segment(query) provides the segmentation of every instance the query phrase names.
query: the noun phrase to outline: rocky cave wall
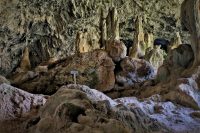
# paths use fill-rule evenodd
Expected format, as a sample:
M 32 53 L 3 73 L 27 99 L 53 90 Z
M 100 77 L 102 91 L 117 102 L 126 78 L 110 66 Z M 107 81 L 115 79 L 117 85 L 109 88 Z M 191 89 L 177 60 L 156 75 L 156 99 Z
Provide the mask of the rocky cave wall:
M 90 44 L 98 44 L 100 33 L 99 22 L 101 9 L 106 12 L 108 11 L 109 7 L 114 6 L 117 8 L 119 16 L 120 36 L 126 43 L 131 43 L 134 31 L 133 26 L 134 25 L 133 21 L 137 16 L 141 16 L 143 19 L 145 31 L 152 32 L 157 37 L 161 37 L 169 39 L 173 36 L 176 31 L 180 32 L 182 36 L 187 36 L 187 34 L 181 30 L 179 15 L 180 13 L 180 6 L 183 0 L 169 0 L 165 1 L 155 0 L 148 1 L 148 0 L 79 0 L 13 0 L 9 1 L 5 0 L 0 0 L 0 63 L 1 64 L 0 71 L 0 75 L 7 75 L 17 67 L 22 56 L 22 52 L 27 45 L 30 50 L 30 54 L 31 66 L 33 67 L 44 61 L 46 61 L 52 57 L 61 57 L 74 54 L 75 50 L 75 38 L 78 31 L 88 31 Z M 188 37 L 184 37 L 186 42 Z

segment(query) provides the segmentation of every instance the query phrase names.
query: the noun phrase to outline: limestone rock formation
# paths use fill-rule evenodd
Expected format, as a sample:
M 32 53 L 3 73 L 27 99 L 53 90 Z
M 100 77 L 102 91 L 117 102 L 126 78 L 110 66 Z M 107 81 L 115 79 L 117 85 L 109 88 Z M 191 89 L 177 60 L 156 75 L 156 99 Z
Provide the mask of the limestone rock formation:
M 150 48 L 146 49 L 145 55 L 144 58 L 145 60 L 151 63 L 151 64 L 155 69 L 156 70 L 163 64 L 164 58 L 164 51 L 162 50 L 161 49 L 159 45 L 155 45 L 153 49 Z
M 151 64 L 144 60 L 138 59 L 133 59 L 129 57 L 126 58 L 122 60 L 120 66 L 121 64 L 122 71 L 120 71 L 117 73 L 116 74 L 116 84 L 123 88 L 129 87 L 135 85 L 133 84 L 144 82 L 142 81 L 153 79 L 155 76 L 155 71 Z
M 137 16 L 144 16 L 144 28 L 145 32 L 151 32 L 157 37 L 165 37 L 168 39 L 173 36 L 172 31 L 178 30 L 182 36 L 188 35 L 181 31 L 180 32 L 179 12 L 179 8 L 183 0 L 158 1 L 154 0 L 150 2 L 147 0 L 142 1 L 122 0 L 105 1 L 99 0 L 82 0 L 78 1 L 72 0 L 67 1 L 63 0 L 58 1 L 54 0 L 46 0 L 42 1 L 38 0 L 33 1 L 23 0 L 18 1 L 14 0 L 9 1 L 5 0 L 1 0 L 0 7 L 1 20 L 0 23 L 0 59 L 1 61 L 0 74 L 5 76 L 11 73 L 20 63 L 22 52 L 26 46 L 29 48 L 31 65 L 33 68 L 42 62 L 46 61 L 53 57 L 61 57 L 71 55 L 75 53 L 75 45 L 76 35 L 78 31 L 84 31 L 84 29 L 91 30 L 91 34 L 95 33 L 100 38 L 101 31 L 99 25 L 100 11 L 102 8 L 107 16 L 109 9 L 112 4 L 118 14 L 117 17 L 120 29 L 120 37 L 124 40 L 132 40 L 132 21 Z M 116 35 L 118 37 L 118 31 Z M 94 38 L 96 38 L 95 34 Z
M 199 0 L 185 0 L 182 5 L 181 7 L 182 7 L 181 13 L 182 21 L 183 25 L 189 30 L 191 37 L 191 44 L 194 54 L 194 60 L 193 67 L 195 67 L 199 65 L 200 63 L 200 58 L 199 53 L 200 49 L 199 44 L 200 46 L 200 39 L 199 41 L 200 36 L 200 32 L 199 28 L 200 24 L 199 6 L 200 2 Z
M 121 133 L 129 133 L 131 132 L 129 128 L 124 124 L 118 120 L 114 119 L 116 118 L 109 117 L 103 114 L 107 112 L 101 112 L 97 109 L 95 107 L 85 93 L 82 92 L 78 90 L 72 90 L 65 87 L 66 88 L 59 89 L 57 93 L 50 97 L 44 107 L 40 110 L 39 114 L 40 120 L 36 123 L 32 125 L 29 126 L 30 133 L 44 133 L 49 132 L 54 133 L 58 132 L 62 133 L 67 132 L 73 133 L 82 132 L 84 133 L 89 132 L 103 132 L 108 133 L 112 132 Z
M 100 49 L 100 44 L 98 43 L 99 41 L 99 37 L 97 33 L 89 31 L 90 32 L 86 31 L 83 31 L 85 32 L 78 32 L 76 38 L 76 52 L 79 53 L 91 52 L 91 51 L 96 49 Z
M 126 57 L 127 53 L 127 49 L 124 43 L 118 40 L 114 40 L 110 39 L 112 40 L 108 40 L 106 46 L 106 50 L 108 54 L 113 60 L 113 61 L 118 62 L 124 58 Z
M 8 80 L 4 77 L 0 75 L 0 84 L 7 83 L 5 84 L 10 84 L 10 81 Z
M 142 18 L 140 17 L 138 17 L 135 22 L 135 28 L 136 30 L 134 34 L 134 42 L 132 47 L 130 51 L 130 55 L 128 56 L 135 58 L 139 58 L 143 56 L 144 56 L 146 48 L 149 48 L 144 46 L 147 44 L 145 44 L 144 39 L 144 34 L 142 22 Z
M 21 70 L 19 71 L 29 71 L 31 69 L 31 65 L 29 57 L 29 49 L 26 47 L 24 50 L 22 59 L 21 60 L 19 69 Z
M 187 68 L 189 66 L 193 63 L 194 58 L 194 54 L 190 45 L 184 44 L 182 45 L 179 46 L 179 47 L 172 51 L 172 56 L 173 64 L 176 68 L 177 66 L 180 67 Z
M 149 47 L 152 48 L 153 47 L 154 37 L 152 33 L 145 33 L 144 36 L 144 41 L 148 49 Z
M 81 54 L 69 57 L 65 59 L 58 61 L 54 64 L 48 66 L 48 71 L 43 73 L 33 72 L 30 71 L 26 73 L 18 73 L 13 76 L 13 80 L 14 80 L 13 84 L 29 92 L 37 93 L 50 94 L 54 93 L 56 90 L 60 88 L 60 86 L 72 83 L 74 83 L 73 75 L 71 75 L 71 71 L 75 71 L 74 70 L 78 71 L 77 79 L 76 79 L 78 84 L 84 84 L 101 91 L 108 91 L 114 88 L 115 81 L 114 70 L 115 66 L 112 60 L 105 51 L 101 50 L 94 50 L 96 51 Z
M 108 14 L 106 18 L 107 34 L 107 39 L 114 39 L 119 40 L 119 35 L 120 37 L 119 32 L 119 21 L 117 9 L 115 7 L 111 7 L 108 12 Z
M 170 46 L 169 44 L 170 49 L 174 49 L 178 47 L 178 46 L 182 44 L 181 38 L 179 32 L 177 32 L 174 37 L 174 38 L 171 39 Z
M 46 101 L 46 100 L 45 96 L 41 95 L 34 95 L 21 90 L 17 88 L 11 86 L 4 83 L 0 85 L 0 121 L 11 120 L 13 119 L 22 117 L 32 109 L 37 108 L 43 105 Z
M 64 86 L 59 89 L 57 93 L 50 97 L 45 105 L 40 109 L 39 114 L 40 120 L 34 123 L 29 126 L 29 130 L 31 133 L 40 132 L 53 132 L 51 133 L 58 132 L 84 132 L 82 133 L 89 132 L 114 132 L 125 133 L 134 132 L 138 133 L 145 132 L 164 132 L 168 130 L 164 126 L 162 130 L 161 127 L 163 126 L 147 116 L 143 110 L 137 109 L 130 107 L 125 107 L 123 103 L 118 100 L 114 101 L 102 93 L 96 90 L 91 89 L 86 86 L 80 85 L 67 85 L 69 86 Z

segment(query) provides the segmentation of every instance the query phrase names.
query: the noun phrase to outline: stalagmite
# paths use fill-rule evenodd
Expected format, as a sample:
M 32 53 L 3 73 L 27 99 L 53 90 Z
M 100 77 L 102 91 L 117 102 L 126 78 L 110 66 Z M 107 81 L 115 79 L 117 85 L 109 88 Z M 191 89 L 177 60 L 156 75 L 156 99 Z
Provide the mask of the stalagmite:
M 146 60 L 150 62 L 155 69 L 157 69 L 163 64 L 164 58 L 163 56 L 164 54 L 163 50 L 161 50 L 159 45 L 155 45 L 153 49 L 152 50 L 148 50 L 147 48 L 147 51 L 144 57 L 145 57 Z
M 101 47 L 105 47 L 107 38 L 107 31 L 106 20 L 106 16 L 103 10 L 104 9 L 101 9 L 100 23 L 101 37 L 100 39 L 102 40 L 100 40 L 101 46 L 99 47 L 103 48 Z
M 110 57 L 114 60 L 112 61 L 118 62 L 122 60 L 122 59 L 126 57 L 127 51 L 127 49 L 124 43 L 119 40 L 115 40 L 111 39 L 112 40 L 108 40 L 105 48 Z
M 146 50 L 147 46 L 145 46 L 144 38 L 144 34 L 142 24 L 142 18 L 138 17 L 136 20 L 135 25 L 136 32 L 134 34 L 134 42 L 132 47 L 130 51 L 130 57 L 135 58 L 141 57 L 144 56 L 145 52 L 145 48 Z
M 144 36 L 144 41 L 146 45 L 147 48 L 151 47 L 152 49 L 153 47 L 154 37 L 152 33 L 145 33 Z M 145 50 L 146 52 L 146 49 Z
M 107 31 L 107 39 L 114 39 L 119 40 L 119 21 L 117 9 L 114 7 L 113 7 L 109 9 L 109 11 L 108 15 L 106 19 Z
M 87 32 L 83 33 L 85 32 L 79 32 L 77 33 L 76 42 L 76 52 L 81 53 L 88 52 L 89 50 L 89 48 L 87 42 Z
M 172 39 L 169 46 L 170 46 L 171 49 L 179 48 L 177 47 L 182 44 L 181 38 L 179 32 L 176 32 L 174 39 L 173 37 Z
M 20 70 L 25 71 L 27 71 L 31 69 L 31 65 L 29 57 L 29 49 L 27 46 L 24 50 L 22 58 L 20 65 Z

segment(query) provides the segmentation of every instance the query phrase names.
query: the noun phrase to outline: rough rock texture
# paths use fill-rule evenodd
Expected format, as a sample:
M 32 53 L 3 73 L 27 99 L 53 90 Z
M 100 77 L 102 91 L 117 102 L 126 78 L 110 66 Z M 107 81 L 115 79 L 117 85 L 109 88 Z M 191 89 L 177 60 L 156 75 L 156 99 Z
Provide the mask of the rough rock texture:
M 144 33 L 142 19 L 143 18 L 139 17 L 136 19 L 135 26 L 134 41 L 134 42 L 130 51 L 130 57 L 135 58 L 139 58 L 144 56 L 145 54 L 146 49 L 151 46 L 146 45 L 149 43 L 145 43 L 144 38 Z
M 1 84 L 0 87 L 0 121 L 11 120 L 13 119 L 22 117 L 28 112 L 32 109 L 37 108 L 41 106 L 46 102 L 46 98 L 42 95 L 34 95 L 21 90 L 6 84 Z
M 64 133 L 68 132 L 72 133 L 83 132 L 81 133 L 96 132 L 103 132 L 108 133 L 112 132 L 121 133 L 131 133 L 130 129 L 121 122 L 111 117 L 106 116 L 105 112 L 100 111 L 97 109 L 95 109 L 95 105 L 93 105 L 91 101 L 88 99 L 86 94 L 78 90 L 73 90 L 67 88 L 67 87 L 65 88 L 59 89 L 57 93 L 50 97 L 44 107 L 40 110 L 39 114 L 40 120 L 36 123 L 32 125 L 30 125 L 30 132 L 33 133 L 44 133 L 48 132 L 53 133 L 59 132 L 60 133 Z
M 199 112 L 189 108 L 186 108 L 177 104 L 175 104 L 171 102 L 162 102 L 162 101 L 159 95 L 155 95 L 151 97 L 146 99 L 140 100 L 134 97 L 126 97 L 113 100 L 124 105 L 129 108 L 135 108 L 133 109 L 139 108 L 148 116 L 156 121 L 161 124 L 169 130 L 168 132 L 179 133 L 198 133 L 200 128 L 200 119 L 196 119 L 198 118 L 198 114 Z
M 163 132 L 168 130 L 166 129 L 161 129 L 161 125 L 152 119 L 147 116 L 142 110 L 134 108 L 126 108 L 125 106 L 121 105 L 108 97 L 102 93 L 96 90 L 91 89 L 86 86 L 78 85 L 69 85 L 63 87 L 55 94 L 50 98 L 48 100 L 44 107 L 40 109 L 39 116 L 41 118 L 37 123 L 30 125 L 29 130 L 32 133 L 37 133 L 48 132 L 52 133 L 57 132 L 73 132 L 71 133 L 81 132 L 85 133 L 92 132 L 100 132 L 111 133 L 109 132 L 124 133 L 134 132 L 137 133 L 146 133 Z
M 169 54 L 168 55 L 164 61 L 163 65 L 158 69 L 157 78 L 158 81 L 167 81 L 168 77 L 169 79 L 171 74 L 173 79 L 173 74 L 176 78 L 178 74 L 180 79 L 181 75 L 181 74 L 185 69 L 189 69 L 192 64 L 193 64 L 194 60 L 194 54 L 192 49 L 190 45 L 186 44 L 181 44 L 183 45 L 179 45 L 178 48 L 177 48 L 170 50 Z
M 10 84 L 10 81 L 9 81 L 4 77 L 0 75 L 0 84 L 7 83 L 5 84 Z
M 120 66 L 121 64 L 122 71 L 119 71 L 116 75 L 116 84 L 118 84 L 122 87 L 125 87 L 134 85 L 136 83 L 140 83 L 146 80 L 149 80 L 155 77 L 155 71 L 151 64 L 144 60 L 138 59 L 133 59 L 129 57 L 126 57 L 126 58 L 122 60 Z
M 113 61 L 118 62 L 122 60 L 122 59 L 126 57 L 127 53 L 127 49 L 124 43 L 118 40 L 108 40 L 106 46 L 106 50 L 108 54 L 113 60 Z
M 100 49 L 99 38 L 98 34 L 97 34 L 94 32 L 92 32 L 92 29 L 87 29 L 90 31 L 82 31 L 84 32 L 79 31 L 76 36 L 76 45 L 75 43 L 76 49 L 76 53 L 81 53 L 90 52 L 96 49 Z
M 17 73 L 13 76 L 12 77 L 13 81 L 12 83 L 21 88 L 29 92 L 47 94 L 51 94 L 53 93 L 63 85 L 74 83 L 74 79 L 72 74 L 71 76 L 71 71 L 75 71 L 74 70 L 78 71 L 77 79 L 76 79 L 78 84 L 83 84 L 104 92 L 104 91 L 108 91 L 114 88 L 115 80 L 114 70 L 115 66 L 112 60 L 105 51 L 101 50 L 97 50 L 92 52 L 80 54 L 74 56 L 68 57 L 66 59 L 58 61 L 54 64 L 47 67 L 49 71 L 40 73 L 36 72 L 30 72 L 32 71 L 27 72 Z
M 164 59 L 164 55 L 165 55 L 164 51 L 160 49 L 160 46 L 154 46 L 154 47 L 153 49 L 149 48 L 147 49 L 146 50 L 144 58 L 145 60 L 151 63 L 151 64 L 155 69 L 156 71 L 163 63 Z
M 200 1 L 198 0 L 186 0 L 182 3 L 181 8 L 181 19 L 184 27 L 185 26 L 189 32 L 191 36 L 191 46 L 194 53 L 194 57 L 193 68 L 199 66 L 200 62 L 200 58 L 199 53 L 200 49 L 199 44 L 200 46 L 200 32 L 199 28 L 200 24 L 200 14 L 199 9 Z
M 99 37 L 101 32 L 100 23 L 101 9 L 103 9 L 106 15 L 109 9 L 112 5 L 118 10 L 118 19 L 122 40 L 132 39 L 133 21 L 137 16 L 142 16 L 144 21 L 144 30 L 153 32 L 156 37 L 166 37 L 170 39 L 173 31 L 180 31 L 181 35 L 183 35 L 180 28 L 179 15 L 179 7 L 183 0 L 178 0 L 163 1 L 153 0 L 150 2 L 147 0 L 142 1 L 130 0 L 115 0 L 111 1 L 93 0 L 81 0 L 77 1 L 73 0 L 65 1 L 67 0 L 42 0 L 36 0 L 32 1 L 26 0 L 13 0 L 9 1 L 5 0 L 1 0 L 0 5 L 0 59 L 1 61 L 0 74 L 5 75 L 9 74 L 20 62 L 24 48 L 29 46 L 30 54 L 30 62 L 32 67 L 34 67 L 40 63 L 47 60 L 52 57 L 59 56 L 64 56 L 73 54 L 75 51 L 76 36 L 77 32 L 87 30 L 90 34 L 94 35 L 94 38 Z M 93 35 L 90 40 L 92 41 Z
M 179 69 L 175 69 L 176 72 L 170 70 L 167 72 L 171 72 L 168 75 L 167 79 L 161 80 L 158 84 L 151 86 L 148 87 L 144 86 L 137 95 L 140 95 L 140 97 L 149 97 L 155 94 L 160 94 L 163 101 L 171 101 L 175 103 L 198 110 L 200 109 L 200 100 L 199 81 L 200 69 L 198 66 L 198 69 L 194 71 L 194 74 L 192 74 L 186 78 L 184 77 L 180 77 L 183 69 L 177 70 Z

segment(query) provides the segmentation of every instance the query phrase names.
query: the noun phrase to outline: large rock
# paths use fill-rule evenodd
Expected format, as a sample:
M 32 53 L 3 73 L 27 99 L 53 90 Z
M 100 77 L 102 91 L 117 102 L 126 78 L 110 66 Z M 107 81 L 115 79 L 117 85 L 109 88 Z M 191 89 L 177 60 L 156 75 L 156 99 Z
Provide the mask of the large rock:
M 163 63 L 164 59 L 164 55 L 165 55 L 164 51 L 160 49 L 160 46 L 154 46 L 154 48 L 150 50 L 147 49 L 145 53 L 145 57 L 144 55 L 145 60 L 146 60 L 151 63 L 151 64 L 155 69 L 156 71 Z
M 36 122 L 29 125 L 28 130 L 32 133 L 37 133 L 48 132 L 52 133 L 57 132 L 73 132 L 71 133 L 80 132 L 103 132 L 108 133 L 112 132 L 121 133 L 127 133 L 132 132 L 137 133 L 146 132 L 150 132 L 154 133 L 168 131 L 158 123 L 152 119 L 142 110 L 138 108 L 133 108 L 125 107 L 122 102 L 115 101 L 111 99 L 104 94 L 98 91 L 83 85 L 67 85 L 69 86 L 64 86 L 59 89 L 57 93 L 50 97 L 44 107 L 40 109 L 39 114 L 40 120 Z
M 38 122 L 33 124 L 29 126 L 29 129 L 30 133 L 44 133 L 48 132 L 53 133 L 59 132 L 60 133 L 64 133 L 68 132 L 72 133 L 83 132 L 81 133 L 96 132 L 103 132 L 108 133 L 112 132 L 121 133 L 129 133 L 131 132 L 129 128 L 121 122 L 118 120 L 111 117 L 109 117 L 104 114 L 105 112 L 98 111 L 92 103 L 88 98 L 86 94 L 78 90 L 72 89 L 68 89 L 67 87 L 63 87 L 65 88 L 59 89 L 57 93 L 50 97 L 45 105 L 40 111 L 39 115 L 40 119 Z
M 118 62 L 124 58 L 126 57 L 127 53 L 127 49 L 124 43 L 118 40 L 116 40 L 110 39 L 112 40 L 108 40 L 106 46 L 106 50 L 111 58 L 114 60 L 112 61 Z
M 187 44 L 181 44 L 183 45 L 179 45 L 179 47 L 173 50 L 172 51 L 172 55 L 173 65 L 176 67 L 181 67 L 186 68 L 192 64 L 194 60 L 194 54 L 191 46 Z
M 101 50 L 97 50 L 95 51 L 81 54 L 69 57 L 63 60 L 57 62 L 53 65 L 48 66 L 49 70 L 46 71 L 48 72 L 43 72 L 39 74 L 35 72 L 19 73 L 14 75 L 14 84 L 19 87 L 30 92 L 47 94 L 51 94 L 55 92 L 60 86 L 68 84 L 74 83 L 74 78 L 72 74 L 70 73 L 73 71 L 78 71 L 78 75 L 76 77 L 77 83 L 87 85 L 91 87 L 104 92 L 104 91 L 108 91 L 114 88 L 115 81 L 114 70 L 115 66 L 112 60 L 105 51 Z M 22 76 L 24 75 L 25 77 Z M 15 80 L 18 79 L 17 81 Z
M 41 95 L 34 95 L 27 92 L 23 91 L 19 89 L 6 84 L 1 84 L 0 87 L 0 121 L 11 120 L 13 119 L 22 117 L 32 109 L 37 108 L 45 104 L 46 100 L 45 96 Z
M 146 115 L 153 119 L 162 125 L 162 128 L 166 128 L 169 130 L 165 132 L 171 132 L 184 133 L 188 132 L 189 133 L 198 133 L 200 128 L 200 122 L 198 118 L 199 112 L 192 109 L 190 109 L 168 101 L 166 102 L 162 102 L 162 98 L 158 95 L 154 95 L 149 98 L 140 100 L 134 97 L 130 97 L 120 98 L 115 100 L 116 102 L 124 105 L 128 108 L 135 108 L 131 110 L 135 110 L 138 108 L 142 110 L 145 114 Z
M 144 60 L 138 59 L 133 59 L 128 57 L 124 59 L 123 59 L 121 63 L 121 65 L 122 71 L 119 71 L 116 75 L 116 82 L 118 85 L 119 83 L 121 87 L 125 87 L 134 85 L 136 83 L 140 83 L 146 80 L 149 80 L 155 77 L 155 71 L 151 64 Z

